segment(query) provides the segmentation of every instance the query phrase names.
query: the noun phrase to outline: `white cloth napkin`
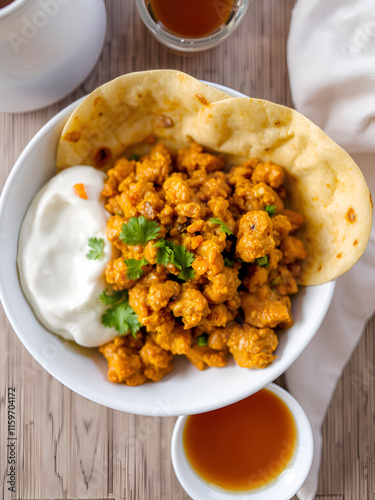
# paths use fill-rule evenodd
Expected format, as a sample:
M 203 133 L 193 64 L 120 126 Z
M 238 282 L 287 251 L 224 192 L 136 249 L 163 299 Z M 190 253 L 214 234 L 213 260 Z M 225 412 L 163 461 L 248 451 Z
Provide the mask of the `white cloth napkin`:
M 288 42 L 288 65 L 292 96 L 296 109 L 311 119 L 353 156 L 365 176 L 373 197 L 375 199 L 375 0 L 298 0 L 293 11 Z M 375 312 L 375 232 L 374 227 L 368 246 L 360 261 L 349 272 L 338 278 L 333 301 L 321 328 L 311 343 L 286 374 L 287 387 L 304 408 L 310 420 L 314 434 L 315 451 L 313 463 L 309 476 L 298 494 L 299 500 L 314 500 L 317 489 L 322 445 L 321 427 L 338 380 L 362 334 L 367 321 Z
M 288 64 L 292 96 L 295 107 L 319 126 L 334 140 L 351 153 L 362 152 L 375 152 L 375 0 L 299 0 L 293 10 L 288 42 Z

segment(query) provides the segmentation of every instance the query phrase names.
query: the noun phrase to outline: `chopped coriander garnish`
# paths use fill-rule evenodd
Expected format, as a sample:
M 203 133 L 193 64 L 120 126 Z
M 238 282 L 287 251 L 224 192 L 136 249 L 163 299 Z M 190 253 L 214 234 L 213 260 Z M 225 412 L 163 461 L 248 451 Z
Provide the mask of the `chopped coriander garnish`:
M 224 265 L 227 267 L 231 268 L 233 265 L 235 261 L 233 260 L 228 257 L 224 257 Z
M 138 161 L 140 158 L 140 156 L 136 154 L 132 154 L 129 159 L 131 161 Z
M 185 280 L 192 279 L 195 274 L 194 270 L 190 268 L 194 260 L 194 255 L 187 251 L 186 247 L 182 245 L 176 245 L 171 241 L 160 239 L 154 245 L 158 250 L 156 258 L 157 263 L 166 266 L 172 262 L 180 271 L 179 278 Z M 161 228 L 155 221 L 150 221 L 143 216 L 131 218 L 128 223 L 123 223 L 120 234 L 120 240 L 130 245 L 142 244 L 144 246 L 151 240 L 156 239 Z M 138 279 L 143 273 L 142 266 L 148 264 L 147 260 L 144 257 L 140 262 L 135 259 L 130 259 L 124 260 L 128 267 L 127 277 L 130 279 Z
M 132 216 L 128 223 L 124 223 L 122 226 L 119 238 L 126 243 L 130 245 L 135 245 L 140 244 L 144 247 L 147 243 L 147 242 L 157 237 L 160 230 L 160 226 L 154 221 L 147 220 L 143 215 L 137 218 Z
M 268 256 L 265 256 L 255 259 L 257 264 L 260 266 L 267 266 L 268 264 Z
M 129 279 L 135 280 L 138 279 L 143 275 L 143 271 L 142 266 L 147 265 L 148 261 L 143 257 L 141 258 L 143 259 L 139 260 L 133 258 L 129 259 L 125 259 L 125 263 L 127 267 L 126 277 Z
M 276 206 L 274 205 L 268 205 L 265 207 L 265 211 L 269 214 L 268 215 L 271 217 L 275 215 L 276 211 Z
M 111 305 L 102 316 L 101 321 L 104 326 L 115 328 L 120 335 L 125 335 L 131 333 L 134 338 L 137 338 L 136 334 L 142 326 L 139 322 L 136 314 L 129 304 L 127 291 L 124 291 L 109 293 L 105 289 L 102 293 L 99 298 L 106 305 Z
M 182 269 L 191 266 L 194 260 L 194 255 L 186 250 L 187 249 L 183 245 L 179 246 L 176 245 L 172 253 L 171 260 L 172 263 L 175 264 L 178 269 Z
M 229 229 L 226 224 L 219 219 L 217 218 L 210 218 L 209 221 L 216 224 L 219 224 L 220 226 L 221 231 L 228 235 L 232 235 L 233 234 Z
M 154 247 L 159 248 L 158 252 L 157 253 L 156 260 L 157 264 L 161 264 L 165 266 L 167 266 L 170 261 L 172 253 L 175 247 L 175 244 L 171 241 L 170 241 L 163 239 L 159 239 L 154 245 Z
M 113 291 L 109 292 L 105 290 L 100 294 L 99 298 L 104 305 L 112 305 L 117 303 L 123 300 L 124 298 L 124 294 L 128 293 L 127 292 L 117 291 Z M 127 299 L 127 294 L 126 297 Z
M 186 281 L 193 278 L 195 274 L 194 270 L 190 268 L 194 260 L 194 256 L 190 251 L 189 253 L 184 245 L 177 245 L 171 241 L 163 239 L 159 239 L 154 245 L 155 247 L 159 248 L 156 259 L 157 263 L 166 266 L 170 263 L 174 264 L 180 271 L 179 278 Z
M 190 252 L 187 251 L 186 247 L 182 245 L 180 246 L 175 245 L 174 249 L 171 255 L 171 262 L 181 271 L 178 278 L 185 280 L 191 279 L 194 277 L 195 273 L 193 269 L 188 269 L 194 261 L 194 255 Z
M 194 278 L 195 274 L 195 271 L 191 268 L 183 268 L 178 276 L 178 277 L 183 280 L 186 281 Z
M 208 344 L 208 340 L 207 342 L 208 336 L 207 334 L 203 334 L 197 338 L 197 345 L 200 346 L 207 346 Z
M 93 237 L 88 239 L 88 244 L 90 248 L 89 252 L 86 255 L 86 257 L 91 260 L 96 260 L 101 257 L 104 253 L 104 240 L 101 238 L 97 238 Z
M 101 320 L 103 325 L 107 327 L 111 327 L 115 328 L 120 335 L 127 335 L 130 331 L 134 338 L 137 338 L 136 334 L 141 327 L 136 314 L 130 306 L 128 302 L 123 302 L 108 309 L 102 316 Z

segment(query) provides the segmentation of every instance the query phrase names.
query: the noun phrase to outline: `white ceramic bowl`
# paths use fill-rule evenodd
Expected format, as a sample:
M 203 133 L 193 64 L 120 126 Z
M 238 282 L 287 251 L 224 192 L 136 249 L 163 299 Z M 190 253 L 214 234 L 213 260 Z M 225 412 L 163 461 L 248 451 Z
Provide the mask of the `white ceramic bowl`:
M 187 416 L 182 416 L 177 419 L 172 436 L 171 445 L 171 455 L 173 467 L 178 480 L 185 491 L 194 500 L 205 500 L 209 499 L 222 500 L 289 500 L 300 488 L 304 482 L 311 467 L 313 456 L 313 437 L 311 427 L 307 417 L 299 403 L 285 390 L 275 384 L 269 384 L 265 388 L 277 396 L 288 406 L 296 424 L 297 434 L 296 449 L 290 462 L 280 476 L 263 487 L 247 492 L 230 493 L 213 487 L 199 476 L 190 465 L 185 455 L 183 443 L 183 432 Z
M 37 320 L 21 290 L 17 272 L 16 262 L 18 235 L 25 212 L 35 194 L 55 173 L 55 158 L 57 142 L 65 122 L 80 101 L 76 101 L 53 118 L 33 137 L 16 162 L 6 182 L 0 201 L 0 298 L 12 327 L 28 351 L 49 373 L 69 388 L 87 398 L 106 406 L 119 410 L 143 415 L 174 416 L 204 412 L 230 404 L 252 394 L 272 381 L 285 371 L 302 352 L 314 336 L 325 316 L 332 298 L 335 282 L 322 285 L 302 288 L 293 301 L 293 314 L 296 324 L 290 329 L 280 334 L 276 360 L 264 370 L 251 370 L 239 368 L 231 358 L 226 368 L 210 368 L 200 373 L 186 358 L 175 359 L 175 368 L 168 376 L 156 384 L 150 383 L 136 387 L 112 384 L 106 379 L 107 363 L 97 349 L 82 348 L 72 343 L 63 340 L 47 331 Z M 220 89 L 236 97 L 243 95 L 222 86 L 215 85 Z
M 106 10 L 103 0 L 15 0 L 0 11 L 0 80 L 1 84 L 0 101 L 0 111 L 13 113 L 28 111 L 44 107 L 63 98 L 79 86 L 92 70 L 99 58 L 104 42 L 106 31 Z

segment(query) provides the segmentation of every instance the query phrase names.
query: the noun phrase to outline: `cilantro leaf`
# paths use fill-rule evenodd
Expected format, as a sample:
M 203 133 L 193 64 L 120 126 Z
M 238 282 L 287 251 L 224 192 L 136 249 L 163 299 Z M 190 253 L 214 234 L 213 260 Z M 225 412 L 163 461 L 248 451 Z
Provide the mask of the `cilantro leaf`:
M 163 246 L 165 247 L 160 247 L 157 253 L 156 260 L 157 264 L 167 266 L 170 260 L 170 257 L 172 252 L 169 247 Z
M 140 156 L 134 153 L 134 154 L 131 155 L 129 159 L 131 161 L 138 161 L 140 158 Z
M 104 253 L 104 240 L 101 238 L 97 238 L 93 237 L 88 239 L 88 245 L 90 248 L 89 252 L 86 255 L 87 258 L 91 260 L 96 260 L 101 257 Z
M 142 326 L 138 321 L 138 317 L 127 301 L 124 301 L 109 308 L 102 316 L 101 321 L 103 325 L 107 327 L 111 327 L 115 328 L 120 335 L 125 335 L 131 332 L 132 336 L 137 339 L 136 334 Z
M 129 304 L 128 299 L 128 293 L 126 290 L 122 291 L 115 291 L 109 292 L 105 289 L 99 297 L 101 301 L 106 305 L 111 305 L 102 316 L 101 321 L 104 326 L 115 328 L 120 335 L 125 335 L 131 332 L 134 338 L 136 338 L 136 333 L 142 326 L 138 321 L 138 317 Z
M 141 258 L 143 259 L 139 260 L 133 258 L 129 259 L 125 259 L 125 263 L 127 267 L 127 271 L 126 272 L 127 278 L 135 280 L 140 278 L 144 273 L 142 267 L 143 266 L 148 264 L 148 261 L 143 257 Z
M 193 254 L 187 251 L 186 247 L 182 245 L 177 245 L 170 240 L 160 239 L 153 245 L 159 249 L 156 258 L 157 263 L 166 266 L 170 263 L 174 264 L 180 271 L 179 278 L 183 280 L 188 280 L 193 278 L 195 274 L 194 269 L 189 269 L 195 258 Z
M 194 269 L 188 269 L 194 261 L 194 255 L 190 252 L 187 251 L 186 247 L 182 245 L 180 246 L 175 245 L 175 247 L 171 255 L 171 261 L 180 271 L 179 278 L 186 281 L 193 278 L 195 274 Z
M 266 207 L 265 205 L 265 210 L 268 214 L 271 217 L 275 215 L 276 211 L 276 206 L 274 205 L 267 205 Z
M 182 245 L 178 246 L 176 245 L 172 253 L 171 258 L 171 262 L 180 270 L 181 270 L 187 267 L 191 266 L 194 260 L 194 255 L 191 253 L 187 251 L 186 247 Z
M 160 248 L 159 249 L 157 253 L 156 260 L 157 264 L 161 264 L 165 266 L 167 266 L 170 261 L 171 256 L 173 251 L 175 247 L 175 244 L 171 241 L 166 240 L 164 239 L 160 239 L 154 245 L 154 247 Z
M 178 276 L 178 277 L 183 280 L 186 281 L 195 277 L 195 271 L 191 268 L 183 268 Z
M 128 294 L 126 290 L 122 291 L 112 291 L 112 293 L 110 293 L 106 290 L 105 290 L 100 294 L 99 298 L 103 304 L 108 305 L 112 305 L 117 303 L 121 301 L 121 302 L 128 299 Z
M 227 267 L 231 268 L 233 266 L 234 262 L 235 261 L 226 256 L 225 258 L 224 256 L 224 265 Z
M 148 241 L 156 238 L 160 230 L 160 226 L 154 221 L 147 220 L 143 215 L 137 218 L 132 216 L 128 223 L 124 223 L 122 226 L 119 238 L 127 244 L 132 245 L 142 244 L 142 247 L 146 245 Z
M 217 218 L 210 218 L 209 221 L 215 224 L 219 224 L 220 226 L 221 231 L 228 235 L 232 235 L 233 234 L 229 229 L 226 224 L 219 219 Z

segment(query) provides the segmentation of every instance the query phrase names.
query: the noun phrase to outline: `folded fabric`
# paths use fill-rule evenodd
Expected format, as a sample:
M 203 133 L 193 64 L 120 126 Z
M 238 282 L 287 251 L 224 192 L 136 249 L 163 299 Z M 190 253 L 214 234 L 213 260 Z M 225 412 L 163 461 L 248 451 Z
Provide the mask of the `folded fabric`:
M 292 96 L 295 107 L 323 129 L 328 135 L 350 153 L 375 151 L 375 0 L 299 0 L 293 10 L 288 41 L 288 66 Z
M 320 126 L 323 130 L 352 155 L 364 174 L 374 199 L 375 190 L 375 0 L 299 0 L 293 10 L 288 42 L 288 65 L 292 97 L 296 109 Z M 375 312 L 375 233 L 373 229 L 367 249 L 358 263 L 348 272 L 338 279 L 332 303 L 324 322 L 314 339 L 300 357 L 286 372 L 287 387 L 305 409 L 313 428 L 315 447 L 314 460 L 309 476 L 297 496 L 302 500 L 314 500 L 317 490 L 322 444 L 321 427 L 335 388 L 344 368 L 363 333 L 365 323 Z M 352 154 L 364 151 L 371 154 Z
M 299 500 L 314 500 L 317 489 L 322 445 L 321 427 L 323 422 L 335 388 L 344 368 L 357 344 L 360 339 L 367 321 L 375 312 L 374 290 L 375 286 L 375 231 L 373 227 L 369 243 L 364 254 L 351 270 L 338 278 L 334 295 L 331 305 L 323 324 L 310 344 L 286 373 L 286 379 L 288 390 L 300 403 L 305 410 L 308 416 L 313 429 L 315 446 L 313 464 L 309 475 L 304 485 L 298 493 Z M 375 194 L 375 154 L 373 155 L 355 155 L 354 159 L 361 168 L 365 176 L 373 195 Z

